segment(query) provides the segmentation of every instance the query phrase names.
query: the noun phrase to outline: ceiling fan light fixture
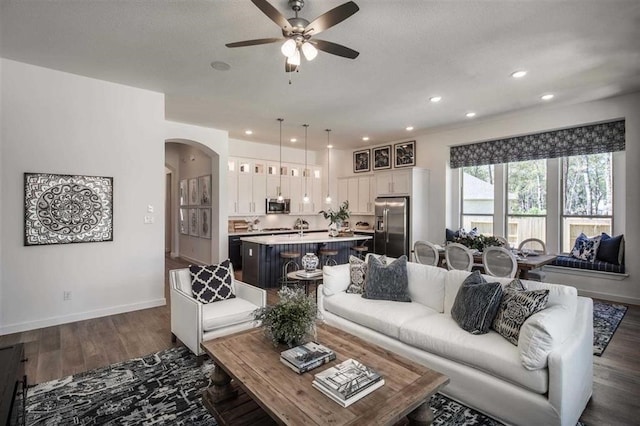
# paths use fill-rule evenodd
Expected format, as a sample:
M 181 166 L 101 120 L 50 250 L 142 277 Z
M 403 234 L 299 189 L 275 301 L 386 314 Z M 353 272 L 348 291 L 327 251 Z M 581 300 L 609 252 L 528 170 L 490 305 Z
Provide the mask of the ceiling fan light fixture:
M 290 65 L 299 66 L 301 62 L 300 52 L 297 48 L 295 52 L 292 56 L 288 57 L 287 62 Z
M 317 56 L 318 52 L 318 50 L 309 42 L 307 41 L 302 44 L 301 48 L 304 55 L 307 61 L 312 61 Z
M 286 40 L 281 47 L 281 50 L 282 54 L 288 58 L 290 58 L 296 53 L 297 49 L 297 45 L 295 40 L 290 38 L 290 39 Z

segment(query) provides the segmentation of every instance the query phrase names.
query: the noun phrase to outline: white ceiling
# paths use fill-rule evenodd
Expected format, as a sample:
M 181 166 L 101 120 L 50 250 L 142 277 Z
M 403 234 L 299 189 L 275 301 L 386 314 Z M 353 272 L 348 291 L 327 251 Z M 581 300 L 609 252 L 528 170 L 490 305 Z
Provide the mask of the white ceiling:
M 279 44 L 228 49 L 225 43 L 250 39 L 282 36 L 279 28 L 248 0 L 179 1 L 175 0 L 2 0 L 0 53 L 5 58 L 165 93 L 167 119 L 228 130 L 231 138 L 278 143 L 278 117 L 284 117 L 284 138 L 303 137 L 302 123 L 309 123 L 309 147 L 322 147 L 326 144 L 325 128 L 332 128 L 331 141 L 337 148 L 351 148 L 410 138 L 405 126 L 415 126 L 414 134 L 436 127 L 469 124 L 465 112 L 477 111 L 476 121 L 509 111 L 549 106 L 538 98 L 549 91 L 557 95 L 551 103 L 576 103 L 640 90 L 640 0 L 514 1 L 469 0 L 465 1 L 355 0 L 361 11 L 318 36 L 361 52 L 355 61 L 320 52 L 314 62 L 304 62 L 290 86 Z M 308 0 L 300 16 L 310 20 L 345 2 L 341 0 Z M 270 0 L 287 18 L 293 16 L 285 0 Z M 218 72 L 210 67 L 212 61 L 226 61 L 232 69 Z M 527 69 L 528 75 L 518 81 L 508 76 L 516 69 Z M 438 105 L 427 101 L 435 93 L 444 97 Z M 252 137 L 244 135 L 245 128 L 255 131 Z M 361 140 L 363 134 L 371 137 L 369 143 Z

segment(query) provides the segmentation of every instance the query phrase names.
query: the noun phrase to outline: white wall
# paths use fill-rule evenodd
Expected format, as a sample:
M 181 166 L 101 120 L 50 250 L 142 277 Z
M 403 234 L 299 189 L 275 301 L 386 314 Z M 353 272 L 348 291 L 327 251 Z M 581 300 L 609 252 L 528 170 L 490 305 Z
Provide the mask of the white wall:
M 2 334 L 155 306 L 164 305 L 164 133 L 164 95 L 2 59 L 1 125 L 2 133 L 0 184 L 1 197 L 0 220 L 2 263 L 0 286 L 2 290 L 0 328 Z M 114 240 L 109 242 L 25 247 L 23 243 L 23 172 L 43 172 L 114 177 Z M 155 207 L 155 223 L 147 226 L 143 222 L 149 204 Z M 72 291 L 72 300 L 63 302 L 63 291 Z
M 550 281 L 575 285 L 583 294 L 631 303 L 640 304 L 640 264 L 634 261 L 630 254 L 640 250 L 640 223 L 637 219 L 640 208 L 640 192 L 637 185 L 640 180 L 640 93 L 573 105 L 549 105 L 542 109 L 522 111 L 483 120 L 470 121 L 459 127 L 436 129 L 403 140 L 416 139 L 416 166 L 431 170 L 430 191 L 430 203 L 428 235 L 430 240 L 438 242 L 443 240 L 445 227 L 457 227 L 459 220 L 459 214 L 457 192 L 459 188 L 457 173 L 448 167 L 450 146 L 531 133 L 621 118 L 626 118 L 626 164 L 620 164 L 619 155 L 615 156 L 616 166 L 614 182 L 615 233 L 625 233 L 627 258 L 626 267 L 629 278 L 620 281 L 597 277 L 571 276 L 563 274 L 547 274 Z M 337 169 L 345 172 L 339 176 L 353 175 L 351 166 L 353 150 L 345 150 L 343 155 L 338 156 L 340 163 Z M 398 142 L 392 141 L 385 144 Z

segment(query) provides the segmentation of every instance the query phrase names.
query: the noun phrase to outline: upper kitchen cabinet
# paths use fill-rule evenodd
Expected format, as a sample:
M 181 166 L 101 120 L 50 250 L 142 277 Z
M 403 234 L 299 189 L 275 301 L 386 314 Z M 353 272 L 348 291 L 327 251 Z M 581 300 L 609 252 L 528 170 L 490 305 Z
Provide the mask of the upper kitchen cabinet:
M 290 207 L 291 214 L 316 214 L 321 207 L 321 194 L 322 190 L 321 179 L 321 168 L 317 167 L 309 167 L 305 170 L 303 166 L 290 165 L 289 171 Z M 304 198 L 306 194 L 308 198 L 307 202 Z
M 412 175 L 415 168 L 410 169 L 389 171 L 387 172 L 375 172 L 375 184 L 376 190 L 374 195 L 378 196 L 411 195 L 412 187 Z
M 374 206 L 375 193 L 372 192 L 372 176 L 358 176 L 338 179 L 338 203 L 349 200 L 349 208 L 352 214 L 369 215 L 373 214 Z
M 285 198 L 291 198 L 290 187 L 290 179 L 288 174 L 290 166 L 286 164 L 271 163 L 267 165 L 266 190 L 266 196 L 270 198 L 276 198 L 280 194 Z
M 237 166 L 237 201 L 236 206 L 231 215 L 265 215 L 266 186 L 266 166 L 264 162 L 257 161 L 246 159 L 238 159 Z

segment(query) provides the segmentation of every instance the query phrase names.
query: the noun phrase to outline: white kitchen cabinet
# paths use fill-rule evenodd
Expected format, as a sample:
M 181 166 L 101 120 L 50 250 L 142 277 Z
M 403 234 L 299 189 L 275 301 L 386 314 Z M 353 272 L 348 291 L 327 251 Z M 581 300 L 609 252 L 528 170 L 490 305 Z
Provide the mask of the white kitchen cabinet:
M 346 200 L 349 200 L 349 208 L 352 214 L 367 215 L 373 214 L 374 206 L 374 197 L 371 190 L 371 176 L 354 176 L 356 177 L 340 178 L 338 180 L 338 202 L 339 204 Z
M 385 172 L 378 172 L 375 174 L 376 190 L 376 196 L 403 195 L 410 195 L 412 187 L 412 169 L 408 169 L 406 170 L 400 170 Z
M 238 215 L 242 216 L 251 215 L 265 215 L 266 183 L 265 164 L 261 162 L 255 162 L 245 159 L 238 159 L 238 170 L 236 174 L 236 186 L 237 200 L 233 215 Z
M 228 161 L 227 180 L 227 184 L 228 216 L 238 215 L 238 179 L 237 166 L 238 160 L 230 158 Z

